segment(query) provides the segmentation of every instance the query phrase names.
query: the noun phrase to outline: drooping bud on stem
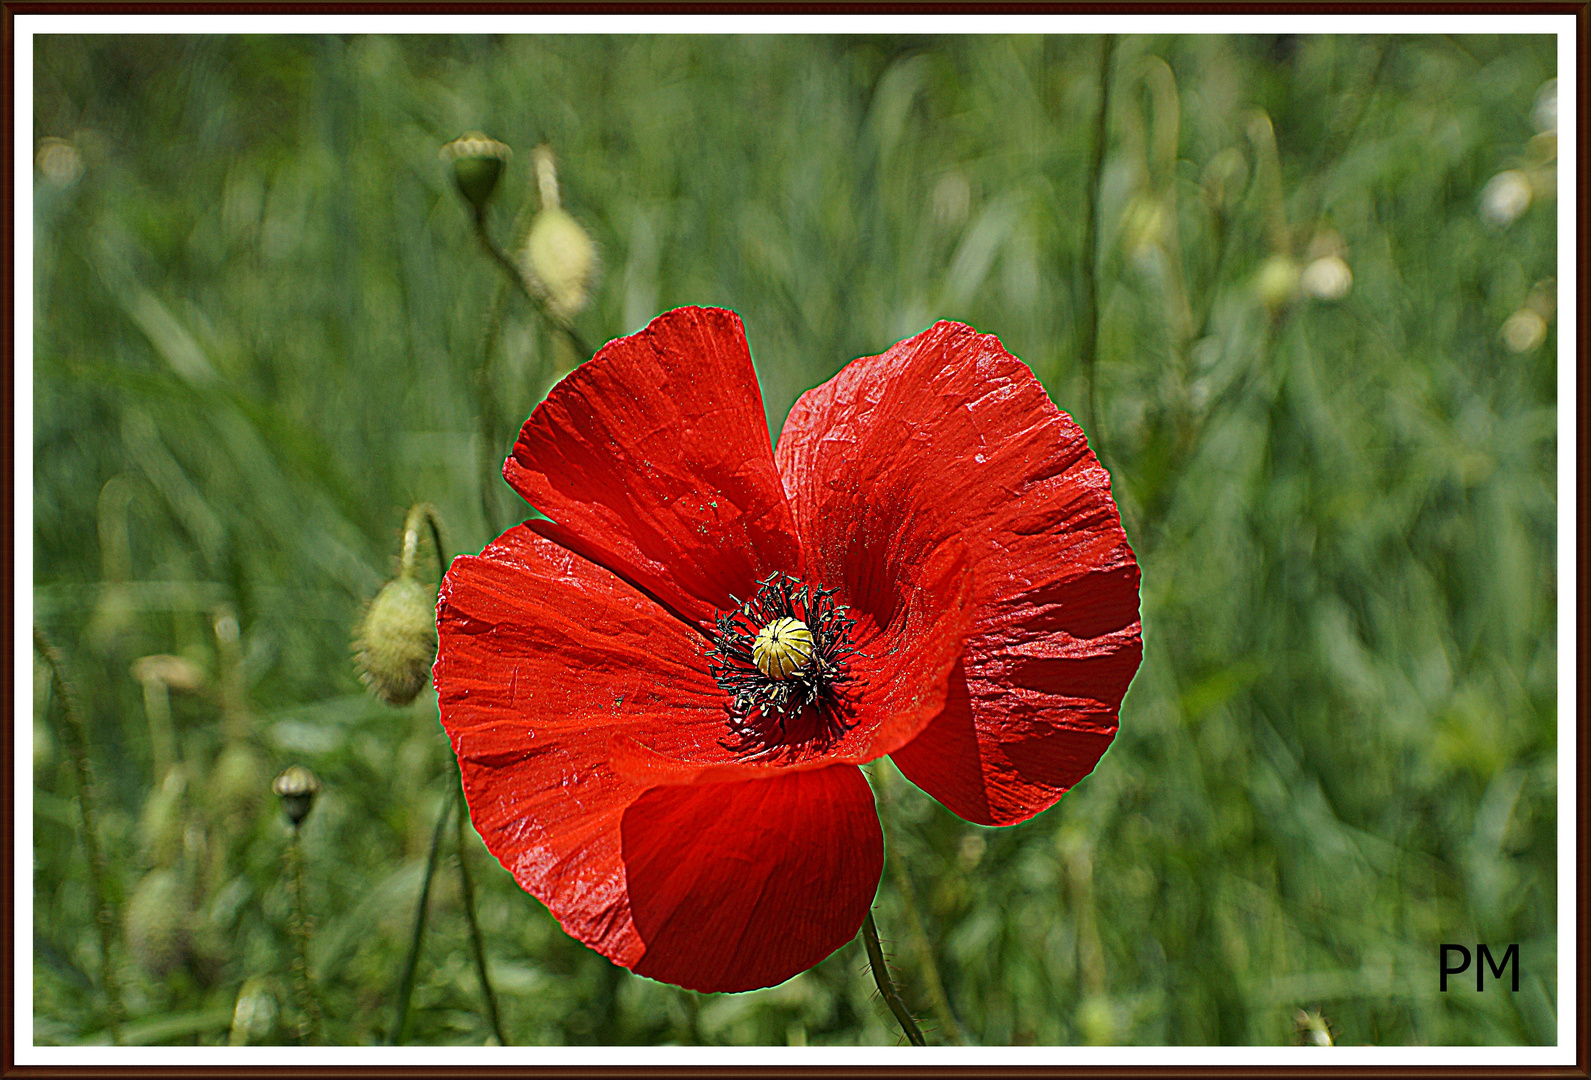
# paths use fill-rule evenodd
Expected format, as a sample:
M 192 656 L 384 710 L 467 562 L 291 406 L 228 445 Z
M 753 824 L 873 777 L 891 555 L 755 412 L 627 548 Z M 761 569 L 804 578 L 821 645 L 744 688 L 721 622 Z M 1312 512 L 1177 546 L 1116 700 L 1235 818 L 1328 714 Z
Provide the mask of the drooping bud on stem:
M 203 688 L 205 680 L 203 672 L 185 657 L 166 655 L 143 656 L 131 664 L 131 674 L 142 684 L 146 716 L 149 724 L 154 771 L 157 780 L 166 777 L 177 756 L 175 730 L 173 726 L 169 692 L 176 690 L 195 692 Z
M 520 257 L 527 277 L 544 298 L 549 312 L 558 322 L 566 323 L 587 306 L 596 267 L 596 249 L 585 230 L 561 207 L 555 159 L 549 146 L 536 147 L 535 161 L 542 208 L 535 219 Z
M 354 649 L 361 678 L 376 696 L 397 707 L 411 703 L 424 686 L 436 657 L 435 591 L 415 578 L 421 523 L 428 525 L 440 569 L 444 569 L 444 546 L 436 511 L 428 504 L 418 504 L 411 509 L 406 520 L 398 576 L 381 589 L 371 603 L 355 634 Z

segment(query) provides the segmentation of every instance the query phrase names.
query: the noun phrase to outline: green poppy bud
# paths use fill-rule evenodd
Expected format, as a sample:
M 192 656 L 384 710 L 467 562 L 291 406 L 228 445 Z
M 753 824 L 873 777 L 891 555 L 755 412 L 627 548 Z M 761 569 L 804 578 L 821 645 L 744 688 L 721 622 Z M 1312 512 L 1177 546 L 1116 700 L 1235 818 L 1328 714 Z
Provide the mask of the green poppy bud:
M 504 163 L 511 154 L 509 147 L 478 132 L 471 132 L 443 147 L 441 156 L 452 164 L 455 182 L 460 192 L 478 213 L 484 212 L 486 205 L 494 191 L 502 172 Z
M 374 599 L 359 627 L 354 642 L 356 660 L 362 679 L 378 697 L 395 706 L 408 705 L 425 685 L 436 656 L 437 642 L 434 598 L 430 590 L 409 578 L 401 576 L 385 585 Z
M 305 766 L 294 764 L 282 772 L 273 783 L 273 790 L 282 800 L 284 812 L 296 829 L 306 818 L 320 789 L 318 778 Z
M 260 804 L 269 774 L 267 764 L 256 750 L 246 743 L 236 742 L 226 747 L 217 758 L 211 774 L 209 789 L 210 799 L 230 827 L 239 828 L 253 817 Z
M 595 246 L 584 230 L 566 211 L 554 206 L 542 210 L 535 219 L 525 245 L 522 260 L 531 277 L 545 294 L 549 308 L 556 317 L 567 320 L 582 311 L 588 303 L 597 263 Z
M 168 866 L 174 863 L 181 852 L 184 838 L 185 820 L 184 808 L 187 779 L 184 767 L 178 763 L 169 769 L 160 786 L 152 791 L 144 804 L 139 820 L 138 831 L 143 858 L 152 866 Z
M 1261 299 L 1267 308 L 1274 310 L 1282 307 L 1292 301 L 1298 294 L 1301 270 L 1297 262 L 1287 255 L 1275 255 L 1266 260 L 1261 266 L 1256 281 L 1256 287 Z
M 134 890 L 127 905 L 124 922 L 126 940 L 136 960 L 148 973 L 157 978 L 163 977 L 188 959 L 191 948 L 191 913 L 187 896 L 178 873 L 167 869 L 156 869 L 145 875 Z
M 279 1013 L 279 1006 L 267 980 L 257 975 L 244 982 L 236 999 L 228 1044 L 236 1046 L 267 1041 L 275 1029 Z

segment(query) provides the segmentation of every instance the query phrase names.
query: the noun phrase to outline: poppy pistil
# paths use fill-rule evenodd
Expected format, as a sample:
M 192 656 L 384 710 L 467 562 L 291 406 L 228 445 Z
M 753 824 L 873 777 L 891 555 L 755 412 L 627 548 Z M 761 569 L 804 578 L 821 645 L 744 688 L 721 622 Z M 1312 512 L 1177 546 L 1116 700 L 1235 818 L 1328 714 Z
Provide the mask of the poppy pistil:
M 783 616 L 775 619 L 761 629 L 754 640 L 752 651 L 756 666 L 765 676 L 783 680 L 791 678 L 797 671 L 808 664 L 813 654 L 813 638 L 810 630 L 804 622 L 793 617 Z

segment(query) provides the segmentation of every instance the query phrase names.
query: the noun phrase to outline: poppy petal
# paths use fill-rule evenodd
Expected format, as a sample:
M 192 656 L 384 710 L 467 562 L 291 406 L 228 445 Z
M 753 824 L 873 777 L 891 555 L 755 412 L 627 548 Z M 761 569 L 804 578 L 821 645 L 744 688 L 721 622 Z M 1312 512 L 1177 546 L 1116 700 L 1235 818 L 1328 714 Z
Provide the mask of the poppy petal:
M 870 786 L 857 767 L 843 765 L 747 782 L 655 788 L 640 796 L 622 816 L 622 845 L 633 926 L 646 951 L 634 966 L 635 973 L 702 991 L 738 991 L 773 985 L 811 967 L 856 935 L 876 891 L 882 867 L 882 836 Z
M 527 421 L 504 468 L 504 477 L 523 497 L 564 528 L 578 551 L 639 586 L 688 621 L 707 629 L 716 611 L 731 609 L 773 571 L 799 572 L 801 553 L 773 458 L 761 397 L 740 318 L 726 309 L 684 308 L 661 315 L 639 333 L 610 342 L 556 385 Z
M 635 736 L 679 751 L 694 741 L 711 742 L 724 731 L 724 694 L 705 672 L 701 636 L 617 576 L 520 525 L 475 557 L 458 558 L 446 576 L 439 601 L 440 650 L 435 674 L 443 720 L 458 758 L 473 822 L 491 851 L 525 889 L 543 901 L 567 932 L 621 965 L 700 990 L 744 990 L 781 981 L 815 963 L 854 935 L 878 882 L 883 845 L 868 784 L 853 765 L 790 773 L 766 766 L 757 779 L 650 790 L 613 765 L 615 742 Z
M 642 789 L 615 773 L 608 761 L 614 733 L 672 722 L 722 726 L 722 694 L 708 676 L 698 670 L 701 639 L 693 630 L 602 568 L 519 526 L 499 538 L 478 557 L 458 557 L 445 577 L 438 601 L 439 654 L 434 673 L 442 719 L 458 758 L 473 822 L 492 852 L 526 889 L 544 901 L 568 932 L 622 964 L 633 964 L 643 951 L 629 924 L 619 854 L 619 820 Z
M 1110 494 L 1109 480 L 1076 424 L 1055 407 L 1029 369 L 997 342 L 961 324 L 943 322 L 877 356 L 857 360 L 797 402 L 786 422 L 776 454 L 812 575 L 845 580 L 850 603 L 883 619 L 894 602 L 894 582 L 912 577 L 912 567 L 952 534 L 968 547 L 974 581 L 973 619 L 944 712 L 893 757 L 906 775 L 962 817 L 985 824 L 1013 824 L 1045 809 L 1092 769 L 1115 734 L 1121 699 L 1141 657 L 1137 565 Z

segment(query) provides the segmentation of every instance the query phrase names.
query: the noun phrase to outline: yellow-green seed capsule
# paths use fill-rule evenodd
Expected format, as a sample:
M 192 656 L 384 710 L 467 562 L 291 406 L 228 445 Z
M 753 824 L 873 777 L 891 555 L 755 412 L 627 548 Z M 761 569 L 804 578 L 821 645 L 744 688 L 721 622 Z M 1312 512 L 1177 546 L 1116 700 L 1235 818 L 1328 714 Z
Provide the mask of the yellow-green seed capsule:
M 460 192 L 479 213 L 483 211 L 496 186 L 510 152 L 507 146 L 478 132 L 472 132 L 442 147 L 442 157 L 453 165 L 455 182 Z
M 318 778 L 306 767 L 295 764 L 290 766 L 277 777 L 272 786 L 275 793 L 281 798 L 284 812 L 295 827 L 299 826 L 308 814 L 320 789 Z
M 806 624 L 792 617 L 781 617 L 774 620 L 760 630 L 753 642 L 753 659 L 760 671 L 768 677 L 783 680 L 789 678 L 811 660 L 814 650 L 813 636 Z

